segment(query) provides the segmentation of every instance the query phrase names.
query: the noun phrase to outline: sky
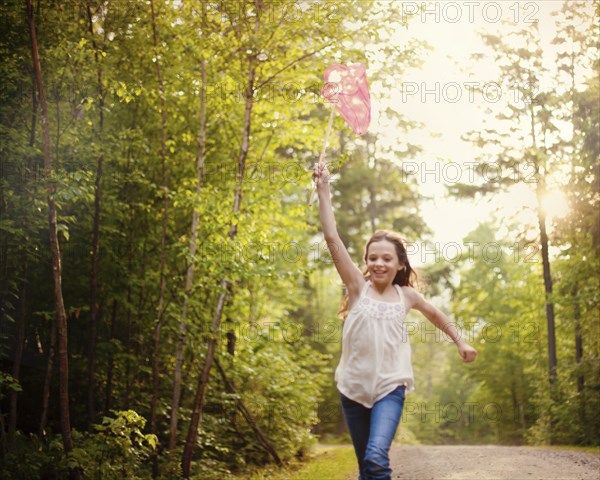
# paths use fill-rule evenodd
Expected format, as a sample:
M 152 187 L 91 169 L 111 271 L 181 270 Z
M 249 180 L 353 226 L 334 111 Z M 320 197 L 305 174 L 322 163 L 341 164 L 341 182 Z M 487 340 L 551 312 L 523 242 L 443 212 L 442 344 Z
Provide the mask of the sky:
M 482 126 L 486 108 L 497 99 L 516 101 L 514 87 L 496 83 L 499 77 L 495 66 L 490 59 L 475 62 L 469 58 L 471 53 L 486 51 L 477 32 L 495 33 L 500 17 L 509 19 L 512 23 L 521 24 L 537 20 L 545 56 L 544 63 L 549 66 L 555 56 L 551 42 L 555 34 L 555 20 L 550 13 L 561 8 L 562 1 L 545 0 L 541 1 L 517 1 L 430 2 L 427 14 L 414 13 L 414 6 L 423 2 L 406 2 L 403 9 L 410 20 L 408 30 L 399 30 L 399 35 L 407 35 L 424 40 L 433 47 L 422 68 L 409 70 L 402 79 L 398 94 L 394 96 L 394 107 L 410 118 L 424 123 L 425 128 L 411 133 L 406 141 L 422 145 L 423 151 L 408 166 L 418 179 L 420 193 L 429 198 L 422 203 L 421 210 L 424 220 L 433 232 L 431 240 L 442 246 L 448 243 L 462 244 L 464 236 L 496 211 L 496 216 L 516 216 L 523 221 L 534 222 L 535 195 L 522 185 L 503 195 L 487 197 L 477 203 L 447 198 L 444 184 L 468 180 L 471 176 L 479 149 L 461 140 L 461 135 Z M 564 214 L 560 193 L 556 192 L 546 200 L 555 205 L 554 212 Z M 418 255 L 411 260 L 416 264 L 428 263 L 426 256 Z M 485 95 L 474 91 L 473 86 L 485 86 Z M 383 136 L 395 137 L 398 133 L 382 131 Z M 375 104 L 373 118 L 377 118 L 377 110 L 380 106 Z

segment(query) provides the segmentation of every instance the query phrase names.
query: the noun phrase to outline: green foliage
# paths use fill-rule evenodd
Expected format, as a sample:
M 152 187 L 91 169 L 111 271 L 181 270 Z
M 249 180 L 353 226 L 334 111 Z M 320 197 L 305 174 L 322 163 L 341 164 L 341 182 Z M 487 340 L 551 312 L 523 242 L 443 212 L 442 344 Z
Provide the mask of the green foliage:
M 309 430 L 318 422 L 318 403 L 321 398 L 321 391 L 331 373 L 326 367 L 328 356 L 316 353 L 300 338 L 295 338 L 290 345 L 277 324 L 270 324 L 263 334 L 240 339 L 239 349 L 235 357 L 230 358 L 226 369 L 229 379 L 240 393 L 217 396 L 215 390 L 211 389 L 207 408 L 217 410 L 206 418 L 206 431 L 199 441 L 201 446 L 200 465 L 207 459 L 228 458 L 231 470 L 240 470 L 247 463 L 264 464 L 273 460 L 256 438 L 250 426 L 236 406 L 238 400 L 243 404 L 284 461 L 304 455 L 315 441 Z
M 356 471 L 356 457 L 352 447 L 347 445 L 342 447 L 318 447 L 312 455 L 310 463 L 306 464 L 299 463 L 288 466 L 284 469 L 272 468 L 265 468 L 245 475 L 241 478 L 253 480 L 313 480 L 319 478 L 326 478 L 329 480 L 345 480 Z
M 545 378 L 545 364 L 542 360 L 547 356 L 544 341 L 544 313 L 543 304 L 536 293 L 542 288 L 539 262 L 532 263 L 515 261 L 511 245 L 496 238 L 488 226 L 482 226 L 467 239 L 480 245 L 502 244 L 503 256 L 494 262 L 486 261 L 481 251 L 475 251 L 473 255 L 476 261 L 462 272 L 461 281 L 455 292 L 456 303 L 453 310 L 459 325 L 464 328 L 465 333 L 473 336 L 474 343 L 479 352 L 478 360 L 469 371 L 476 387 L 471 396 L 466 399 L 477 402 L 479 412 L 470 429 L 474 433 L 481 433 L 481 425 L 495 441 L 508 444 L 520 443 L 529 427 L 533 424 L 539 414 L 531 398 L 535 391 L 533 387 L 540 377 Z
M 555 66 L 550 72 L 544 65 L 537 24 L 526 27 L 506 26 L 502 33 L 482 35 L 497 61 L 501 77 L 515 87 L 518 101 L 508 105 L 496 105 L 487 120 L 493 127 L 472 132 L 468 137 L 481 151 L 479 168 L 484 169 L 490 161 L 504 173 L 474 189 L 473 185 L 459 186 L 454 192 L 460 195 L 487 194 L 512 187 L 513 179 L 526 180 L 519 172 L 524 164 L 534 168 L 530 186 L 537 194 L 539 231 L 514 224 L 506 225 L 512 234 L 511 240 L 496 238 L 480 228 L 470 240 L 506 242 L 504 258 L 492 266 L 479 261 L 471 268 L 461 271 L 460 282 L 454 293 L 456 316 L 464 321 L 491 322 L 503 335 L 495 342 L 484 342 L 483 330 L 475 333 L 480 356 L 469 377 L 477 382 L 471 398 L 481 402 L 494 402 L 504 414 L 488 433 L 497 442 L 564 443 L 595 444 L 599 441 L 597 408 L 598 394 L 598 304 L 597 285 L 600 280 L 598 264 L 599 245 L 597 196 L 598 174 L 598 71 L 596 67 L 598 19 L 594 12 L 598 5 L 584 2 L 565 2 L 557 15 L 557 34 L 553 43 L 558 46 Z M 547 299 L 555 308 L 557 372 L 556 384 L 551 387 L 547 371 L 548 341 L 542 272 L 551 280 L 552 290 Z M 562 219 L 542 203 L 545 193 L 552 190 L 565 192 L 571 211 Z M 543 272 L 540 252 L 550 246 L 549 267 Z M 542 244 L 542 224 L 550 237 Z M 561 130 L 556 126 L 565 121 Z
M 21 392 L 22 388 L 18 381 L 14 379 L 11 375 L 0 372 L 0 399 L 4 398 L 7 392 Z
M 69 465 L 81 470 L 86 478 L 124 478 L 139 479 L 149 477 L 141 474 L 145 463 L 156 449 L 157 445 L 157 439 L 155 435 L 141 433 L 147 421 L 133 410 L 126 411 L 112 411 L 115 417 L 104 417 L 101 424 L 94 425 L 95 435 L 85 435 L 80 439 L 76 439 L 78 445 L 69 456 Z
M 416 158 L 422 147 L 405 142 L 403 133 L 420 126 L 390 106 L 400 77 L 425 59 L 426 46 L 411 38 L 403 48 L 391 48 L 387 39 L 405 33 L 401 2 L 339 1 L 332 3 L 264 2 L 155 2 L 157 43 L 155 47 L 149 3 L 119 0 L 87 3 L 34 1 L 51 132 L 52 179 L 43 173 L 41 120 L 31 81 L 31 51 L 22 2 L 4 2 L 0 7 L 0 285 L 0 370 L 12 373 L 16 336 L 22 325 L 25 336 L 19 379 L 0 372 L 1 426 L 9 419 L 9 397 L 18 394 L 17 431 L 0 453 L 0 474 L 7 478 L 65 478 L 69 466 L 77 466 L 87 478 L 148 478 L 154 453 L 162 478 L 176 478 L 193 402 L 223 278 L 231 285 L 218 335 L 217 356 L 236 391 L 230 392 L 213 366 L 194 456 L 194 477 L 216 479 L 272 461 L 237 407 L 242 401 L 285 462 L 306 456 L 317 435 L 345 436 L 332 374 L 339 354 L 340 322 L 335 316 L 342 290 L 317 231 L 315 210 L 306 208 L 309 167 L 319 155 L 329 110 L 318 98 L 322 71 L 331 61 L 369 63 L 369 81 L 381 91 L 379 124 L 399 133 L 392 143 L 371 134 L 357 139 L 338 117 L 327 155 L 336 174 L 333 199 L 340 230 L 358 265 L 366 238 L 377 228 L 395 229 L 408 238 L 425 240 L 428 232 L 420 216 L 416 184 L 405 179 L 401 162 Z M 421 387 L 412 399 L 417 403 L 496 402 L 502 409 L 502 424 L 446 417 L 435 423 L 422 422 L 420 413 L 407 416 L 403 426 L 410 441 L 546 442 L 549 408 L 556 415 L 561 441 L 597 444 L 599 365 L 597 337 L 598 281 L 598 81 L 578 78 L 586 59 L 594 59 L 593 35 L 575 37 L 582 61 L 573 66 L 565 51 L 558 60 L 562 74 L 577 73 L 574 93 L 565 87 L 514 113 L 523 116 L 534 111 L 554 135 L 549 114 L 559 112 L 571 121 L 576 134 L 572 142 L 552 143 L 550 154 L 529 149 L 507 150 L 506 162 L 566 158 L 571 166 L 566 190 L 573 214 L 555 225 L 552 242 L 561 249 L 552 263 L 556 277 L 561 403 L 552 405 L 546 389 L 539 265 L 510 262 L 508 251 L 497 265 L 460 266 L 461 282 L 453 283 L 456 267 L 441 264 L 430 270 L 432 292 L 439 295 L 454 285 L 455 318 L 462 323 L 498 324 L 506 333 L 499 342 L 486 342 L 483 330 L 475 332 L 481 363 L 464 370 L 453 349 L 415 339 L 415 368 Z M 67 459 L 61 442 L 56 375 L 46 378 L 55 307 L 48 239 L 47 180 L 54 184 L 63 271 L 62 286 L 68 319 L 71 417 L 75 450 Z M 180 333 L 185 276 L 191 261 L 189 244 L 192 212 L 198 212 L 199 226 L 182 374 L 184 380 L 176 450 L 166 452 L 176 346 Z M 201 59 L 206 59 L 206 145 L 200 193 L 196 193 Z M 94 379 L 87 383 L 90 330 L 90 285 L 97 283 L 98 320 Z M 168 205 L 164 239 L 166 292 L 161 337 L 155 350 L 165 198 Z M 252 93 L 249 151 L 243 173 L 239 161 L 247 93 Z M 46 379 L 51 387 L 46 440 L 29 435 L 37 430 Z M 148 434 L 153 389 L 152 360 L 159 359 L 156 436 Z M 91 278 L 95 200 L 99 201 L 99 272 Z M 500 59 L 524 83 L 527 69 L 519 66 L 518 49 Z M 581 9 L 565 7 L 561 41 L 570 44 L 568 15 L 581 20 Z M 510 138 L 484 131 L 476 141 L 498 145 Z M 576 360 L 572 344 L 577 327 L 584 338 L 582 359 Z M 240 210 L 232 215 L 237 176 L 243 175 Z M 519 226 L 510 226 L 507 236 L 522 242 L 528 235 Z M 164 173 L 161 152 L 162 112 L 166 128 Z M 95 400 L 96 419 L 87 419 L 88 394 Z M 525 60 L 534 71 L 540 67 L 534 48 Z M 254 92 L 247 92 L 250 63 L 255 67 Z M 472 234 L 492 239 L 494 224 Z M 519 39 L 536 43 L 534 27 Z M 157 59 L 164 84 L 162 93 L 157 80 Z M 230 225 L 238 227 L 234 240 L 229 237 Z M 481 187 L 491 193 L 498 185 Z
M 113 411 L 114 417 L 104 417 L 101 424 L 92 426 L 97 433 L 81 433 L 73 430 L 73 440 L 77 446 L 69 455 L 65 455 L 61 437 L 55 436 L 41 441 L 35 436 L 26 437 L 18 433 L 12 443 L 10 451 L 0 462 L 1 478 L 8 480 L 16 479 L 23 480 L 45 478 L 69 478 L 69 469 L 78 469 L 86 479 L 122 478 L 135 479 L 151 478 L 147 465 L 148 460 L 157 447 L 156 435 L 142 433 L 146 421 L 133 410 L 128 411 Z
M 44 442 L 33 435 L 27 436 L 17 431 L 11 442 L 11 449 L 0 460 L 0 477 L 4 480 L 36 480 L 40 478 L 68 478 L 67 473 L 64 469 L 64 452 L 59 438 Z

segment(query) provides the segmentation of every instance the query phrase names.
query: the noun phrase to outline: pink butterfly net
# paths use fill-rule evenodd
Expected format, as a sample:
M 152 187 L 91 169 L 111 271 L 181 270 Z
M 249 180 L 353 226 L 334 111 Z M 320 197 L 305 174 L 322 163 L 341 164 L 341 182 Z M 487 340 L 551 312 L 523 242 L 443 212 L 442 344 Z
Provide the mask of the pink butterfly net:
M 324 73 L 324 79 L 326 84 L 321 93 L 323 97 L 332 103 L 355 133 L 362 136 L 367 130 L 369 126 L 371 118 L 371 112 L 370 97 L 366 75 L 366 68 L 364 64 L 352 64 L 347 66 L 335 64 L 328 67 Z
M 357 135 L 362 135 L 366 133 L 371 119 L 371 112 L 370 97 L 366 75 L 366 68 L 364 64 L 352 64 L 347 66 L 335 64 L 328 67 L 324 73 L 325 86 L 321 92 L 322 96 L 333 105 L 325 135 L 324 145 L 319 158 L 319 163 L 323 160 L 327 146 L 329 135 L 333 121 L 334 112 L 333 107 L 338 110 L 344 119 Z M 317 184 L 314 184 L 310 195 L 309 206 L 312 206 Z

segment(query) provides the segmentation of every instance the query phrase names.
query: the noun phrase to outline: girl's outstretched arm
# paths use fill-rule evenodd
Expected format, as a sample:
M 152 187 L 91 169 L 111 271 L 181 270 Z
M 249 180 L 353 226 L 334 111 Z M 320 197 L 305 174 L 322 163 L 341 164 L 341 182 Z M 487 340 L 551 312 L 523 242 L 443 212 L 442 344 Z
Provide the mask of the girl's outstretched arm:
M 471 362 L 475 361 L 477 354 L 477 350 L 468 344 L 457 329 L 454 324 L 451 323 L 446 315 L 430 303 L 424 299 L 422 295 L 412 288 L 404 286 L 403 290 L 408 298 L 409 304 L 409 308 L 413 308 L 419 311 L 439 329 L 451 338 L 455 343 L 459 353 L 464 362 Z
M 331 203 L 329 184 L 329 173 L 327 168 L 323 162 L 319 162 L 314 165 L 313 179 L 315 180 L 317 187 L 319 202 L 319 212 L 321 227 L 329 250 L 335 266 L 340 276 L 348 291 L 350 303 L 359 296 L 361 288 L 364 283 L 364 277 L 361 271 L 353 262 L 337 231 L 336 225 Z

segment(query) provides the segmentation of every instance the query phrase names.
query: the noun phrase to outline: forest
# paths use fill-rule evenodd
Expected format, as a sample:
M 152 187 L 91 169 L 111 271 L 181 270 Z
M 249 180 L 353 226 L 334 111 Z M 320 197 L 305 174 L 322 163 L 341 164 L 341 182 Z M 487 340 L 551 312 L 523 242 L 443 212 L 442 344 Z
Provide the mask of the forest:
M 489 81 L 512 86 L 511 95 L 483 105 L 483 123 L 463 136 L 475 158 L 466 180 L 445 185 L 439 201 L 504 203 L 499 199 L 526 191 L 534 200 L 529 208 L 507 216 L 498 210 L 453 244 L 436 242 L 423 210 L 424 195 L 415 166 L 461 165 L 461 158 L 426 156 L 427 145 L 409 139 L 425 125 L 393 101 L 408 93 L 401 81 L 420 69 L 432 51 L 426 40 L 410 33 L 425 2 L 256 0 L 5 0 L 0 11 L 0 479 L 167 478 L 225 479 L 261 466 L 305 459 L 316 443 L 349 443 L 333 377 L 340 353 L 341 320 L 336 315 L 344 292 L 319 228 L 318 207 L 309 205 L 312 166 L 320 154 L 331 108 L 320 94 L 327 65 L 365 63 L 373 102 L 379 105 L 368 133 L 357 137 L 337 114 L 325 158 L 333 172 L 332 197 L 339 232 L 357 265 L 362 265 L 364 244 L 375 230 L 392 229 L 411 241 L 413 256 L 427 258 L 417 267 L 420 292 L 445 311 L 479 353 L 477 362 L 464 366 L 448 340 L 418 313 L 408 315 L 417 389 L 407 399 L 399 433 L 400 444 L 600 445 L 600 1 L 554 1 L 552 55 L 543 44 L 541 22 L 509 21 L 520 12 L 523 20 L 536 2 L 515 2 L 503 20 L 480 32 L 481 49 L 467 65 L 490 60 L 497 76 L 475 84 L 472 94 L 490 96 Z M 560 215 L 545 202 L 554 191 L 568 208 Z

